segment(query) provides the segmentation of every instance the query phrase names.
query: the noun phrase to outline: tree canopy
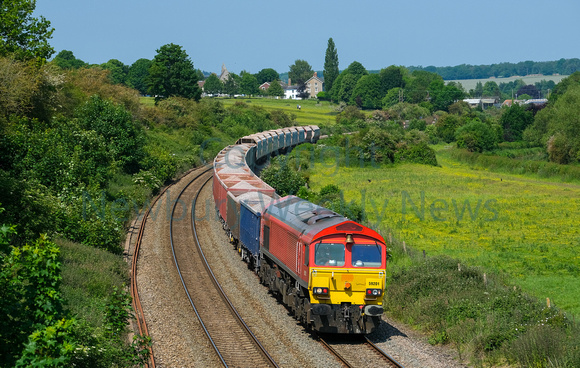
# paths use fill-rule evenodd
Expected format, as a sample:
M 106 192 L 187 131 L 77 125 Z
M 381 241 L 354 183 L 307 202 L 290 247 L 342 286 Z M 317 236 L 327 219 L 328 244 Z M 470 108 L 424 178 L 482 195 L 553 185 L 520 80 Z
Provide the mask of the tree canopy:
M 39 18 L 31 17 L 36 7 L 36 0 L 2 0 L 0 3 L 0 56 L 6 56 L 10 54 L 17 58 L 22 60 L 35 58 L 43 61 L 49 58 L 54 53 L 54 49 L 49 45 L 48 40 L 52 37 L 53 29 L 50 22 L 41 15 Z
M 299 96 L 304 98 L 306 93 L 305 90 L 305 82 L 313 76 L 313 71 L 310 65 L 307 61 L 297 59 L 294 64 L 290 66 L 289 74 L 290 81 L 298 86 Z
M 259 85 L 260 85 L 266 82 L 271 82 L 275 80 L 279 80 L 280 78 L 279 73 L 275 70 L 271 68 L 267 68 L 260 70 L 255 76 L 257 80 Z
M 149 69 L 153 61 L 143 58 L 141 58 L 134 62 L 129 68 L 128 74 L 126 79 L 126 83 L 128 86 L 136 89 L 143 95 L 147 94 L 147 80 L 149 76 Z
M 52 62 L 58 66 L 63 69 L 76 69 L 87 66 L 87 63 L 75 57 L 72 51 L 66 50 L 62 50 L 55 56 Z
M 181 46 L 171 43 L 163 46 L 157 50 L 157 54 L 154 58 L 151 66 L 149 70 L 149 93 L 155 95 L 156 101 L 165 98 L 175 96 L 189 98 L 193 99 L 197 101 L 201 98 L 201 90 L 198 85 L 198 75 L 191 60 L 185 51 Z
M 213 95 L 217 95 L 219 94 L 223 91 L 224 87 L 223 83 L 220 80 L 218 76 L 214 73 L 212 73 L 205 81 L 203 88 L 206 94 Z

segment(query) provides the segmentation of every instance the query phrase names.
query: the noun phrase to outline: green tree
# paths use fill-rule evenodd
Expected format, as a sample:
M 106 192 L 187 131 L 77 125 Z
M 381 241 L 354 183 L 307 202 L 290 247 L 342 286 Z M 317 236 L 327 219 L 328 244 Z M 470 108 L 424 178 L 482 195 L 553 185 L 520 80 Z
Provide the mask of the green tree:
M 227 78 L 224 84 L 223 92 L 230 96 L 231 97 L 238 93 L 239 92 L 240 78 L 239 76 L 233 73 L 230 73 Z
M 181 46 L 171 43 L 163 46 L 157 50 L 157 54 L 154 58 L 151 66 L 149 70 L 149 93 L 155 96 L 157 102 L 163 98 L 174 96 L 189 98 L 199 101 L 201 94 L 201 90 L 198 85 L 198 76 L 191 60 Z
M 147 81 L 149 77 L 149 69 L 153 61 L 143 58 L 136 60 L 129 68 L 128 73 L 126 80 L 126 83 L 128 86 L 136 89 L 143 95 L 147 94 Z
M 363 76 L 368 74 L 368 72 L 362 64 L 356 61 L 353 61 L 347 68 L 344 72 L 345 72 L 354 76 L 355 80 L 357 81 Z
M 52 61 L 56 65 L 63 69 L 78 69 L 87 66 L 88 64 L 81 60 L 75 57 L 72 51 L 62 50 L 56 55 Z
M 129 67 L 120 61 L 116 59 L 112 59 L 107 62 L 101 65 L 101 69 L 102 68 L 110 72 L 109 76 L 113 84 L 125 84 L 129 70 Z
M 294 84 L 298 86 L 299 96 L 304 98 L 306 93 L 305 90 L 305 82 L 313 76 L 313 71 L 310 65 L 307 61 L 303 60 L 297 59 L 294 64 L 289 67 L 290 68 L 288 76 Z
M 252 74 L 245 72 L 243 72 L 241 76 L 240 85 L 240 93 L 247 95 L 254 95 L 258 93 L 258 89 L 259 85 L 257 80 L 255 76 Z
M 224 87 L 223 83 L 221 81 L 218 76 L 214 73 L 212 73 L 205 81 L 203 88 L 206 94 L 211 95 L 217 95 L 221 93 L 223 91 Z
M 455 133 L 456 129 L 460 127 L 462 123 L 460 118 L 458 116 L 451 114 L 445 114 L 437 121 L 436 125 L 437 133 L 438 137 L 448 143 L 454 141 L 455 137 Z
M 497 138 L 493 129 L 488 125 L 482 122 L 478 119 L 474 119 L 474 120 L 460 127 L 456 131 L 455 136 L 458 148 L 465 148 L 472 152 L 480 152 L 492 150 L 497 146 Z
M 325 56 L 324 71 L 324 82 L 326 91 L 330 91 L 334 82 L 339 74 L 339 64 L 338 55 L 333 39 L 329 38 Z
M 51 26 L 50 22 L 41 15 L 39 18 L 31 17 L 36 7 L 36 0 L 4 0 L 0 2 L 0 56 L 14 55 L 18 59 L 36 59 L 43 61 L 49 58 L 54 53 L 54 49 L 49 45 L 48 41 L 52 36 L 54 30 Z
M 476 84 L 476 85 L 475 89 L 470 90 L 470 93 L 471 97 L 479 97 L 479 98 L 483 96 L 483 85 L 479 80 Z
M 461 100 L 463 98 L 464 94 L 460 88 L 459 88 L 452 82 L 446 85 L 442 79 L 436 79 L 431 82 L 429 89 L 430 89 L 431 104 L 433 105 L 435 111 L 441 110 L 442 111 L 448 111 L 449 106 L 457 101 Z
M 503 129 L 503 139 L 510 142 L 522 140 L 524 130 L 533 123 L 534 118 L 532 112 L 526 110 L 526 108 L 515 102 L 511 107 L 504 107 L 499 122 Z
M 387 109 L 399 103 L 401 94 L 401 88 L 391 88 L 383 98 L 382 101 L 382 108 Z
M 405 84 L 403 76 L 406 74 L 406 69 L 403 67 L 399 67 L 392 65 L 387 68 L 381 69 L 379 73 L 381 84 L 381 91 L 383 95 L 389 91 L 394 88 L 403 88 Z
M 580 80 L 577 84 L 569 84 L 566 88 L 566 92 L 560 95 L 553 104 L 551 101 L 548 107 L 538 112 L 532 125 L 525 131 L 524 136 L 529 142 L 545 145 L 550 161 L 563 164 L 580 162 Z
M 266 68 L 261 70 L 255 75 L 259 85 L 260 85 L 266 82 L 271 82 L 275 80 L 279 80 L 280 78 L 279 73 L 275 70 L 271 68 Z
M 299 189 L 305 185 L 307 181 L 305 177 L 300 173 L 292 169 L 292 168 L 288 161 L 289 160 L 287 156 L 277 156 L 272 161 L 271 165 L 262 171 L 260 177 L 267 183 L 275 189 L 280 196 L 284 196 L 297 193 Z
M 484 84 L 483 89 L 482 96 L 487 97 L 500 97 L 501 93 L 499 87 L 496 82 L 492 81 L 488 81 Z
M 410 80 L 406 85 L 405 90 L 405 101 L 412 103 L 420 103 L 426 100 L 429 95 L 429 89 L 431 82 L 437 79 L 443 80 L 442 77 L 434 73 L 426 71 L 420 71 L 416 70 L 411 73 Z
M 267 91 L 269 96 L 275 96 L 280 97 L 284 96 L 284 91 L 279 81 L 275 80 L 271 82 L 269 87 Z
M 381 93 L 381 82 L 379 74 L 369 74 L 361 77 L 358 81 L 352 93 L 350 100 L 350 104 L 356 104 L 358 107 L 366 109 L 381 109 L 381 97 L 384 97 Z

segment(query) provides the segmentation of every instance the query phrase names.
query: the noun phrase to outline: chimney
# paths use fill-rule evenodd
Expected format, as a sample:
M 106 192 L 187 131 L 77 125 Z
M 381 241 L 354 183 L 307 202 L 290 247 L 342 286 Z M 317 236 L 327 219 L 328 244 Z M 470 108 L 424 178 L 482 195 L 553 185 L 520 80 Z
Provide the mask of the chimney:
M 291 86 L 291 80 L 292 79 L 288 78 L 288 86 Z
M 314 73 L 313 77 L 317 77 L 317 72 L 314 72 Z

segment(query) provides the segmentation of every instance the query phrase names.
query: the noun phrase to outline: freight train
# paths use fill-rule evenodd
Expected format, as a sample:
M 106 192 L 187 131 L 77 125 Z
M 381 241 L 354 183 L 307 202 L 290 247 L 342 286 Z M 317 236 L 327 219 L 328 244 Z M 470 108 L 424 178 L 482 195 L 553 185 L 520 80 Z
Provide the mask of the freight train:
M 304 143 L 314 143 L 321 137 L 318 126 L 305 126 L 272 130 L 240 138 L 236 143 L 223 149 L 214 159 L 213 194 L 217 211 L 231 242 L 236 246 L 242 258 L 259 276 L 262 283 L 285 304 L 295 317 L 311 330 L 324 333 L 365 334 L 373 332 L 381 322 L 383 293 L 386 279 L 386 246 L 383 237 L 373 230 L 350 220 L 332 211 L 295 196 L 279 197 L 273 188 L 259 179 L 254 173 L 255 168 L 273 155 L 289 152 L 298 145 Z

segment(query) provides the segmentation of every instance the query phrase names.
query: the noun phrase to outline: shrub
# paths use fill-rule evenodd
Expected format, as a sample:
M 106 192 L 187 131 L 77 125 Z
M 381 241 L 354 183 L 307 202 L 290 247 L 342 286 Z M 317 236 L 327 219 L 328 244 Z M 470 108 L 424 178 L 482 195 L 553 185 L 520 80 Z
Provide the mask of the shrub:
M 492 150 L 497 146 L 497 136 L 495 131 L 491 129 L 488 125 L 478 120 L 475 120 L 457 129 L 455 135 L 457 142 L 457 146 L 460 148 L 465 148 L 472 152 L 480 152 Z

